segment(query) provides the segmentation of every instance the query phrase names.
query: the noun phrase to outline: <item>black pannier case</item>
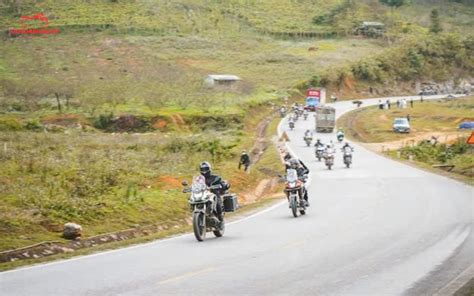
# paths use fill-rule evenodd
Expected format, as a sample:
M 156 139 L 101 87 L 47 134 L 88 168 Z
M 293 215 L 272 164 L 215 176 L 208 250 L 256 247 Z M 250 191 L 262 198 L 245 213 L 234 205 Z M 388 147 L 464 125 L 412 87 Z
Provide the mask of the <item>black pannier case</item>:
M 224 211 L 227 212 L 233 212 L 237 210 L 238 206 L 237 202 L 237 198 L 236 194 L 227 194 L 223 196 Z

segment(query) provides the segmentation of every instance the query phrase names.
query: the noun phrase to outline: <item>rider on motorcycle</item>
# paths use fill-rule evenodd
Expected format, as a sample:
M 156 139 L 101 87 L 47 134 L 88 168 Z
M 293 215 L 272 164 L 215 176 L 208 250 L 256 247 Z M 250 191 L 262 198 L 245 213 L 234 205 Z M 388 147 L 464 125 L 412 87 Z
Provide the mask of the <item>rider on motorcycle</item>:
M 312 137 L 313 136 L 311 131 L 308 129 L 305 131 L 304 137 L 306 138 L 307 137 Z
M 351 148 L 349 149 L 354 150 L 352 146 L 347 142 L 344 142 L 346 143 L 342 146 L 341 150 L 344 151 L 345 151 L 346 148 Z
M 216 195 L 216 214 L 219 221 L 223 222 L 223 205 L 221 195 L 225 193 L 225 191 L 229 189 L 230 185 L 227 182 L 223 181 L 221 177 L 217 175 L 213 175 L 211 172 L 211 165 L 206 160 L 200 164 L 200 172 L 203 177 L 204 175 L 206 186 L 210 187 L 211 186 L 220 185 L 221 188 L 213 189 L 210 191 Z
M 300 160 L 293 158 L 292 158 L 285 164 L 286 168 L 286 170 L 291 169 L 295 169 L 297 173 L 298 179 L 302 180 L 304 184 L 305 182 L 305 176 L 309 174 L 309 170 L 305 164 Z M 304 195 L 303 197 L 306 203 L 306 206 L 309 206 L 308 195 L 307 190 L 304 190 Z M 301 197 L 303 189 L 300 189 L 299 192 L 300 197 Z
M 317 139 L 316 143 L 313 145 L 317 148 L 320 147 L 324 147 L 325 146 L 321 141 L 320 139 Z
M 335 152 L 335 150 L 333 146 L 334 145 L 328 144 L 327 143 L 324 154 L 324 157 L 325 159 L 328 153 L 330 154 L 334 154 Z
M 339 141 L 343 141 L 342 140 L 344 137 L 344 130 L 343 132 L 342 128 L 339 128 L 338 132 L 337 132 L 336 136 Z

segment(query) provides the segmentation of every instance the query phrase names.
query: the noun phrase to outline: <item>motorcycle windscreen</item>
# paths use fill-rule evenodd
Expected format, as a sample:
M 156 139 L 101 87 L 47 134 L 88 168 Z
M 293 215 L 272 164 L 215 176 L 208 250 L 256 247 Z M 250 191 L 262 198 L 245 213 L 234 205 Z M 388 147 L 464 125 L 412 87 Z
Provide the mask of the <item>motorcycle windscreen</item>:
M 204 176 L 201 175 L 193 177 L 193 182 L 191 188 L 193 193 L 200 193 L 206 190 L 207 186 L 206 185 Z
M 288 169 L 287 172 L 286 176 L 287 178 L 287 182 L 292 183 L 296 182 L 298 178 L 297 173 L 298 172 L 294 169 Z

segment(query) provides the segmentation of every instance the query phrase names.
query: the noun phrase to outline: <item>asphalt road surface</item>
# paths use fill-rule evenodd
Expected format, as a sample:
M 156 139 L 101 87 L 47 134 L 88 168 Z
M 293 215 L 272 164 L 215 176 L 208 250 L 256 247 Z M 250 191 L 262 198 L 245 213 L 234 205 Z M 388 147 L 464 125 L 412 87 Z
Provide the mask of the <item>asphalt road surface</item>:
M 303 134 L 306 129 L 315 129 L 312 116 L 308 121 L 298 120 L 295 130 L 287 132 L 291 139 L 289 146 L 311 169 L 310 199 L 311 205 L 306 216 L 293 218 L 285 200 L 252 216 L 228 224 L 224 237 L 216 239 L 211 232 L 205 241 L 200 243 L 190 234 L 118 250 L 0 273 L 0 295 L 251 295 L 388 295 L 411 294 L 415 295 L 450 294 L 454 292 L 450 287 L 474 275 L 473 220 L 473 190 L 470 186 L 387 159 L 355 145 L 353 165 L 349 170 L 343 166 L 341 152 L 336 153 L 335 167 L 330 171 L 314 158 L 314 148 L 304 147 Z M 355 107 L 350 101 L 334 104 L 339 115 Z M 325 142 L 335 140 L 335 134 L 316 134 Z M 287 130 L 287 120 L 282 120 L 280 131 Z M 374 104 L 379 100 L 365 100 L 364 105 Z

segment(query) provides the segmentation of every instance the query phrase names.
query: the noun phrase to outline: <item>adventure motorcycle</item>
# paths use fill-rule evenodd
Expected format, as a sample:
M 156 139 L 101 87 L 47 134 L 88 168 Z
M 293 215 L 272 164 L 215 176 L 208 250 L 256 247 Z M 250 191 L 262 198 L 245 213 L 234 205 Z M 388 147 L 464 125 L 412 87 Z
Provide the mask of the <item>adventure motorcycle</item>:
M 327 149 L 326 153 L 325 151 L 325 157 L 324 155 L 325 160 L 325 164 L 330 171 L 334 163 L 334 151 L 331 149 Z
M 323 157 L 325 148 L 323 147 L 325 146 L 317 146 L 315 151 L 315 155 L 319 162 Z
M 187 181 L 183 181 L 182 185 L 186 187 L 183 190 L 184 193 L 191 193 L 188 200 L 193 217 L 192 220 L 194 235 L 198 241 L 203 241 L 208 231 L 212 231 L 217 238 L 223 236 L 225 229 L 224 219 L 221 223 L 216 215 L 217 200 L 216 202 L 217 196 L 210 190 L 217 189 L 221 189 L 221 185 L 216 185 L 209 187 L 206 185 L 204 176 L 194 176 L 192 186 L 188 187 Z
M 286 111 L 284 108 L 281 108 L 279 112 L 280 112 L 280 117 L 283 118 L 285 117 Z
M 347 168 L 349 168 L 352 162 L 352 152 L 354 151 L 353 148 L 349 147 L 343 147 L 345 148 L 341 149 L 343 152 L 343 161 Z
M 291 122 L 290 120 L 289 125 L 290 130 L 293 130 L 295 128 L 295 124 L 292 120 Z
M 296 169 L 288 169 L 286 175 L 286 181 L 285 192 L 288 198 L 289 206 L 291 209 L 292 213 L 295 218 L 298 217 L 298 211 L 302 215 L 306 215 L 306 203 L 304 199 L 305 193 L 305 188 L 304 183 L 306 180 L 306 176 L 299 180 Z M 300 197 L 299 191 L 302 195 Z

